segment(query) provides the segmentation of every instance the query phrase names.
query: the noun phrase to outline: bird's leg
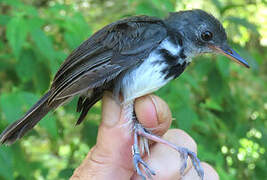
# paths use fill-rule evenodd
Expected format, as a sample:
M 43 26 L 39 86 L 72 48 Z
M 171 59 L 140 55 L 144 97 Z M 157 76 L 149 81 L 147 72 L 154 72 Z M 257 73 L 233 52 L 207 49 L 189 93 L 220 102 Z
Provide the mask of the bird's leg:
M 139 135 L 138 134 L 138 130 L 137 128 L 138 124 L 140 125 L 137 120 L 135 112 L 133 112 L 134 130 L 134 143 L 132 147 L 133 161 L 134 167 L 138 175 L 142 177 L 143 180 L 147 179 L 146 178 L 139 168 L 139 165 L 143 165 L 142 166 L 148 178 L 152 179 L 152 175 L 155 175 L 155 172 L 151 169 L 149 167 L 143 160 L 140 154 L 145 152 L 149 153 L 148 143 L 147 139 L 144 138 Z M 139 146 L 139 144 L 141 147 L 141 152 Z
M 146 150 L 147 154 L 149 150 L 148 145 L 148 140 L 137 134 L 136 124 L 139 124 L 134 110 L 134 101 L 130 101 L 126 103 L 123 103 L 123 110 L 126 121 L 127 122 L 121 126 L 126 127 L 130 127 L 131 131 L 132 133 L 133 131 L 134 139 L 134 143 L 132 146 L 133 164 L 136 171 L 139 176 L 144 180 L 146 179 L 145 175 L 142 172 L 139 166 L 140 164 L 144 170 L 147 176 L 147 177 L 152 178 L 152 175 L 155 175 L 155 172 L 148 167 L 148 166 L 143 160 L 141 156 Z M 141 148 L 138 147 L 140 146 Z
M 136 136 L 141 136 L 155 142 L 164 144 L 170 147 L 179 152 L 184 162 L 183 161 L 183 165 L 180 170 L 181 174 L 183 174 L 185 169 L 187 165 L 187 162 L 188 156 L 191 158 L 193 165 L 197 172 L 201 180 L 203 180 L 204 174 L 204 172 L 199 159 L 198 159 L 196 154 L 188 149 L 183 147 L 178 146 L 172 143 L 157 136 L 146 130 L 141 124 L 137 123 L 135 123 L 135 132 L 134 134 L 136 139 L 138 137 Z
M 141 156 L 140 149 L 139 150 L 138 136 L 139 136 L 136 129 L 134 131 L 134 143 L 132 147 L 133 159 L 134 168 L 135 168 L 138 175 L 142 177 L 143 180 L 145 180 L 146 179 L 144 175 L 141 171 L 139 167 L 139 164 L 142 165 L 142 166 L 145 171 L 145 172 L 150 179 L 152 179 L 152 175 L 155 175 L 155 172 L 151 169 L 149 167 L 143 160 Z

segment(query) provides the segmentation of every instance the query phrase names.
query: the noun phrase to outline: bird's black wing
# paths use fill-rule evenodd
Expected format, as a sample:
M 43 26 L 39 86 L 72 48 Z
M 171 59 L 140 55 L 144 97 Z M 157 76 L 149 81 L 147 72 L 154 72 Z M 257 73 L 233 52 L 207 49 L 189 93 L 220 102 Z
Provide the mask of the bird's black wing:
M 105 27 L 97 32 L 77 48 L 66 60 L 62 65 L 55 77 L 51 88 L 52 94 L 50 98 L 50 102 L 56 100 L 73 96 L 84 92 L 90 89 L 98 87 L 107 82 L 113 79 L 122 72 L 143 61 L 148 56 L 150 52 L 158 46 L 162 40 L 166 38 L 167 34 L 167 31 L 164 24 L 161 19 L 145 16 L 137 16 L 126 19 L 120 20 Z

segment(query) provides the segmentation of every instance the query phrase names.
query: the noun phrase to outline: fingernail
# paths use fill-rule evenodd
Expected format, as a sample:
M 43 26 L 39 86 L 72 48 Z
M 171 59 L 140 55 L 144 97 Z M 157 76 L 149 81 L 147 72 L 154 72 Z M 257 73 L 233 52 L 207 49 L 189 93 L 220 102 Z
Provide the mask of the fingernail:
M 148 96 L 151 98 L 151 99 L 156 109 L 158 122 L 160 124 L 171 118 L 171 113 L 169 108 L 165 101 L 164 101 L 160 98 L 157 96 L 151 94 L 151 95 Z
M 102 121 L 103 125 L 110 127 L 112 127 L 116 125 L 119 121 L 121 112 L 121 108 L 119 104 L 118 104 L 114 98 L 112 93 L 107 91 L 108 92 L 104 92 L 104 95 L 102 101 Z
M 150 96 L 149 94 L 149 97 L 154 105 L 155 109 L 156 109 L 157 119 L 159 122 L 159 115 L 158 117 L 159 108 L 159 104 L 158 104 L 155 96 L 151 94 Z
M 142 125 L 147 128 L 153 128 L 158 125 L 158 120 L 156 108 L 150 96 L 145 96 L 138 98 L 135 102 L 135 110 L 137 118 Z

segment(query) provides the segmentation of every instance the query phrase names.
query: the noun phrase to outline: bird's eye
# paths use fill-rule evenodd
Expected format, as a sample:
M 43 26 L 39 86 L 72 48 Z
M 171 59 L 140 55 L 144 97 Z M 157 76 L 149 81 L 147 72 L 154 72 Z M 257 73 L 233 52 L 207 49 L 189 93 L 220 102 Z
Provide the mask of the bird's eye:
M 201 34 L 201 38 L 205 41 L 210 41 L 211 40 L 213 35 L 212 34 L 210 31 L 206 31 Z

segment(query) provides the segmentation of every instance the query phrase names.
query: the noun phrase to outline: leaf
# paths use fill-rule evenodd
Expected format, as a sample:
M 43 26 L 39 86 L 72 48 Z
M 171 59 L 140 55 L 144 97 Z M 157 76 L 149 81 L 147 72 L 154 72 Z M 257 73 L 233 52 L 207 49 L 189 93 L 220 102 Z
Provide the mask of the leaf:
M 229 59 L 227 57 L 223 56 L 218 56 L 216 60 L 216 65 L 221 75 L 225 78 L 230 76 L 229 65 Z
M 9 43 L 12 49 L 14 54 L 18 57 L 20 54 L 22 47 L 25 42 L 28 31 L 27 24 L 23 17 L 13 17 L 8 23 L 6 28 L 6 36 Z
M 182 129 L 187 130 L 191 129 L 195 121 L 197 121 L 198 117 L 197 115 L 192 109 L 189 105 L 185 104 L 184 104 L 178 108 L 174 113 L 177 121 L 178 127 Z
M 207 74 L 211 71 L 212 67 L 212 65 L 211 61 L 213 61 L 205 57 L 200 57 L 195 60 L 196 64 L 195 63 L 194 69 L 197 73 L 197 76 L 200 78 L 198 79 L 204 78 L 202 77 L 209 75 Z
M 72 168 L 68 168 L 61 170 L 59 173 L 59 177 L 65 179 L 69 179 L 73 173 L 74 171 L 74 169 Z
M 44 63 L 40 63 L 40 61 L 37 65 L 33 79 L 35 86 L 35 88 L 38 92 L 43 93 L 49 88 L 50 82 L 50 76 L 51 78 L 50 73 L 48 68 Z
M 149 2 L 145 1 L 141 1 L 138 5 L 136 9 L 136 13 L 139 14 L 141 14 L 153 16 L 160 16 L 159 12 L 155 6 L 154 3 Z
M 36 101 L 37 103 L 38 98 L 37 96 L 31 93 L 23 92 L 17 92 L 15 91 L 11 93 L 2 93 L 0 97 L 0 108 L 2 109 L 5 119 L 10 123 L 11 123 L 18 119 L 22 117 L 23 113 L 27 111 Z
M 58 133 L 57 128 L 56 120 L 55 116 L 54 116 L 50 113 L 46 115 L 42 121 L 40 121 L 39 125 L 44 128 L 46 129 L 46 130 L 54 140 L 55 139 L 58 137 Z
M 156 7 L 162 12 L 171 12 L 175 11 L 175 8 L 176 2 L 172 0 L 152 0 L 152 1 L 155 6 Z
M 13 178 L 13 162 L 12 164 L 13 159 L 13 155 L 11 149 L 7 147 L 1 146 L 0 149 L 0 165 L 1 163 L 0 170 L 0 177 L 4 177 L 7 180 L 12 180 Z
M 157 0 L 151 0 L 145 1 L 139 0 L 138 2 L 134 2 L 133 0 L 132 4 L 135 3 L 137 3 L 136 10 L 136 14 L 142 14 L 154 16 L 160 17 L 164 17 L 165 16 L 170 12 L 175 10 L 175 1 Z
M 207 99 L 205 103 L 200 105 L 202 106 L 202 107 L 215 110 L 219 111 L 223 111 L 223 108 L 219 105 L 221 104 L 219 104 L 212 99 Z
M 220 11 L 221 11 L 222 7 L 222 3 L 218 0 L 212 0 L 212 2 L 216 8 Z
M 44 26 L 45 22 L 44 20 L 38 17 L 33 17 L 29 19 L 28 20 L 28 24 L 29 28 L 31 31 L 39 29 L 41 29 L 42 26 Z
M 9 54 L 4 54 L 0 55 L 0 71 L 9 70 L 9 69 L 13 69 L 14 65 L 15 64 L 11 61 L 9 60 L 13 57 Z
M 242 18 L 231 16 L 230 16 L 225 19 L 235 24 L 237 24 L 245 27 L 249 29 L 256 34 L 260 34 L 259 33 L 257 29 L 257 26 L 254 24 L 250 23 L 247 19 L 243 18 Z
M 82 131 L 82 139 L 86 142 L 87 142 L 88 145 L 90 145 L 90 147 L 94 146 L 96 142 L 96 139 L 98 130 L 98 126 L 95 122 L 91 121 L 85 121 L 84 124 Z
M 24 4 L 23 7 L 25 13 L 29 16 L 33 17 L 37 17 L 38 16 L 38 12 L 37 8 L 33 7 L 35 6 L 29 5 Z
M 18 7 L 16 8 L 21 7 L 25 6 L 24 5 L 23 3 L 18 0 L 11 0 L 13 1 L 7 0 L 1 0 L 3 3 L 13 7 Z
M 214 100 L 218 102 L 221 102 L 222 98 L 225 94 L 224 89 L 225 91 L 224 82 L 221 75 L 219 73 L 216 67 L 214 66 L 210 72 L 208 76 L 207 87 L 207 89 L 209 93 L 213 99 Z
M 81 39 L 77 33 L 75 32 L 65 32 L 64 34 L 64 38 L 71 49 L 74 49 L 78 47 L 81 43 Z
M 189 83 L 193 88 L 197 89 L 199 87 L 197 83 L 197 80 L 191 75 L 185 72 L 184 72 L 182 77 L 181 75 L 181 79 L 183 79 L 187 82 L 185 83 Z
M 21 55 L 17 64 L 15 68 L 18 76 L 23 82 L 26 82 L 32 79 L 33 79 L 34 75 L 36 71 L 37 66 L 37 62 L 34 60 L 36 59 L 32 51 L 28 50 L 25 50 Z
M 244 7 L 248 6 L 246 5 L 248 4 L 225 4 L 227 5 L 223 6 L 224 7 L 220 9 L 221 16 L 222 15 L 223 15 L 229 10 L 236 8 L 240 8 L 245 9 Z
M 83 41 L 88 38 L 91 33 L 91 30 L 83 16 L 79 13 L 78 13 L 71 17 L 67 18 L 63 26 L 66 30 L 65 35 L 64 33 L 64 38 L 70 47 L 72 49 L 77 48 L 82 42 Z
M 6 15 L 0 15 L 0 25 L 4 26 L 8 23 L 11 18 L 10 16 Z
M 41 54 L 47 59 L 51 61 L 55 60 L 54 59 L 54 52 L 53 45 L 51 41 L 46 35 L 40 28 L 37 28 L 33 30 L 32 29 L 31 34 L 32 38 L 36 46 Z
M 23 114 L 22 111 L 21 105 L 22 105 L 20 101 L 18 101 L 18 95 L 14 94 L 2 94 L 0 97 L 0 106 L 3 112 L 5 119 L 10 123 L 11 123 L 20 118 L 22 115 Z
M 16 173 L 18 173 L 25 178 L 30 179 L 32 179 L 32 177 L 34 174 L 34 172 L 37 167 L 34 163 L 31 163 L 22 149 L 18 144 L 14 144 L 12 147 L 13 155 L 14 159 L 13 160 L 14 164 L 14 168 L 16 171 Z

